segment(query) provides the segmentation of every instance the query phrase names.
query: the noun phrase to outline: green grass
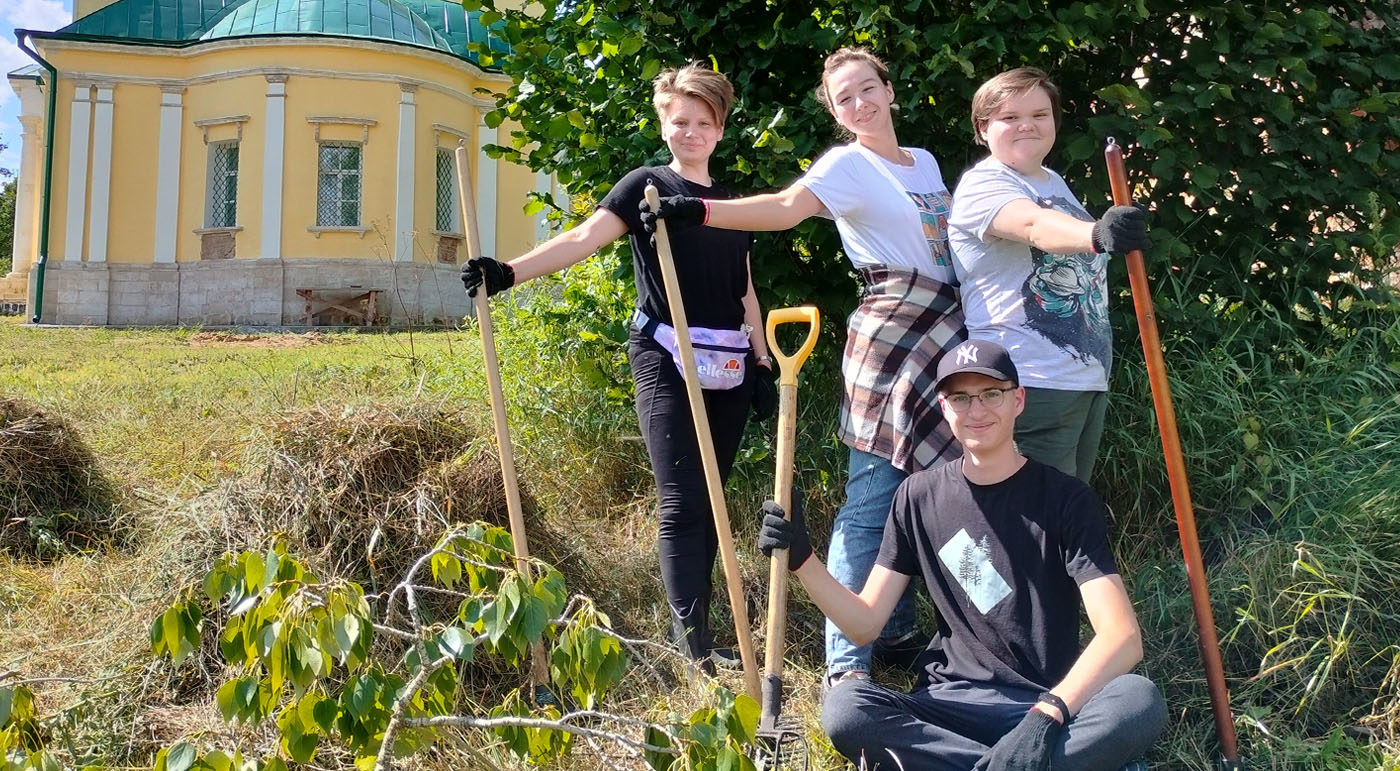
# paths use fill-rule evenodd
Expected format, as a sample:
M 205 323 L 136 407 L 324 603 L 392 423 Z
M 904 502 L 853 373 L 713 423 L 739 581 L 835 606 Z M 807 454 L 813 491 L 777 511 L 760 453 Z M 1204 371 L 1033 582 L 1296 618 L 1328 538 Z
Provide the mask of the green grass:
M 1255 768 L 1400 768 L 1400 408 L 1396 350 L 1400 326 L 1381 321 L 1298 338 L 1265 318 L 1199 345 L 1185 335 L 1169 336 L 1168 359 L 1240 739 Z M 490 425 L 479 347 L 472 332 L 330 334 L 296 346 L 284 335 L 214 345 L 193 330 L 30 329 L 0 320 L 0 389 L 59 413 L 79 429 L 141 523 L 142 538 L 129 548 L 70 555 L 50 564 L 0 560 L 0 670 L 112 680 L 53 685 L 40 695 L 50 709 L 74 706 L 74 746 L 109 764 L 146 764 L 152 746 L 208 723 L 207 685 L 217 671 L 176 671 L 149 663 L 144 628 L 153 614 L 221 548 L 205 515 L 191 502 L 218 486 L 258 472 L 278 420 L 295 410 L 442 402 Z M 556 562 L 574 587 L 590 593 L 623 631 L 661 638 L 666 617 L 655 564 L 652 478 L 637 433 L 617 343 L 581 337 L 572 325 L 530 309 L 499 308 L 497 329 L 522 482 L 538 505 L 539 555 Z M 1135 340 L 1119 340 L 1109 429 L 1096 483 L 1113 509 L 1114 545 L 1144 628 L 1149 652 L 1141 670 L 1163 686 L 1174 719 L 1151 759 L 1158 768 L 1207 768 L 1214 750 L 1213 730 L 1151 406 Z M 834 439 L 838 350 L 824 342 L 803 379 L 798 464 L 819 549 L 841 498 L 844 453 Z M 752 546 L 753 510 L 771 487 L 771 425 L 750 428 L 728 495 L 752 622 L 758 625 L 765 602 L 766 567 Z M 804 721 L 822 767 L 838 767 L 817 728 L 821 616 L 798 590 L 791 601 L 788 709 Z M 638 713 L 682 698 L 637 681 L 622 691 L 618 708 Z M 429 762 L 436 768 L 462 762 L 448 749 Z

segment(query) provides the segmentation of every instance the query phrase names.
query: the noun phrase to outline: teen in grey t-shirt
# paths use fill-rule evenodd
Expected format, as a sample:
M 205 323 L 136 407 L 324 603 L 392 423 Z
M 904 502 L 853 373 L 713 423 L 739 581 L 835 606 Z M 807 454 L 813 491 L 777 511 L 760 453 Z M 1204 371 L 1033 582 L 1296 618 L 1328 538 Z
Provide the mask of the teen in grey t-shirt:
M 1023 454 L 1088 481 L 1102 434 L 1112 350 L 1107 311 L 1106 269 L 1109 255 L 1147 246 L 1145 213 L 1131 206 L 1112 207 L 1095 222 L 1059 175 L 1042 165 L 1054 143 L 1059 121 L 1059 92 L 1042 70 L 1020 67 L 984 82 L 973 98 L 972 113 L 977 143 L 988 146 L 991 155 L 966 171 L 957 185 L 949 225 L 949 238 L 971 338 L 996 341 L 1013 353 L 1027 389 L 1026 409 L 1016 426 L 1015 440 Z

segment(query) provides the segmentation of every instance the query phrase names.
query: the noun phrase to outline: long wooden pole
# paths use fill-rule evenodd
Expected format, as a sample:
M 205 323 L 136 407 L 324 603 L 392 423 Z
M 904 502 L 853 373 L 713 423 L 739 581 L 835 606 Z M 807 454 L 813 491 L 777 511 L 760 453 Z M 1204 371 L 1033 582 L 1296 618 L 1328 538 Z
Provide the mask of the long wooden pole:
M 791 519 L 796 430 L 797 374 L 814 347 L 819 330 L 819 316 L 817 308 L 809 306 L 771 310 L 766 321 L 766 334 L 770 352 L 779 368 L 779 410 L 775 478 L 773 500 L 779 504 L 787 518 Z M 771 555 L 770 566 L 763 696 L 761 703 L 760 731 L 777 731 L 777 720 L 781 712 L 789 572 L 787 549 L 775 549 Z M 778 344 L 775 331 L 780 324 L 805 321 L 809 326 L 808 335 L 797 351 L 790 355 L 783 353 Z
M 1242 768 L 1214 621 L 1183 455 L 1143 255 L 1139 249 L 1127 253 L 1126 262 L 1154 405 L 1160 432 L 1199 638 L 1219 743 L 1227 768 Z M 1121 148 L 1110 136 L 1105 149 L 1105 156 L 1115 205 L 1131 205 L 1132 200 Z
M 517 569 L 527 581 L 532 581 L 530 559 L 512 443 L 510 438 L 493 327 L 485 285 L 478 289 L 473 303 L 480 330 L 481 342 L 493 415 L 494 428 L 507 503 L 508 517 Z M 465 146 L 460 143 L 455 152 L 457 185 L 468 260 L 481 256 L 480 236 L 473 196 L 468 180 L 468 156 Z M 536 689 L 549 683 L 549 669 L 542 642 L 536 641 L 530 648 L 530 680 Z
M 683 375 L 703 466 L 707 490 L 711 505 L 743 669 L 746 693 L 756 701 L 761 698 L 759 677 L 742 585 L 742 581 L 724 496 L 722 483 L 693 352 L 678 279 L 664 220 L 658 220 L 655 236 L 657 253 L 683 368 Z M 645 197 L 653 212 L 659 208 L 659 192 L 649 180 L 644 192 Z

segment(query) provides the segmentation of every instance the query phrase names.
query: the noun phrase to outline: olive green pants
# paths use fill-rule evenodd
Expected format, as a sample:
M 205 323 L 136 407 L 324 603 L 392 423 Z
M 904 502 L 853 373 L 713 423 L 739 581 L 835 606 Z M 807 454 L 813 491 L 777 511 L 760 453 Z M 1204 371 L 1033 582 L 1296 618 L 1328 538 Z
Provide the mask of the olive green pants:
M 1064 391 L 1026 387 L 1026 406 L 1016 422 L 1015 438 L 1019 451 L 1026 456 L 1088 482 L 1096 459 L 1103 431 L 1107 404 L 1107 392 Z

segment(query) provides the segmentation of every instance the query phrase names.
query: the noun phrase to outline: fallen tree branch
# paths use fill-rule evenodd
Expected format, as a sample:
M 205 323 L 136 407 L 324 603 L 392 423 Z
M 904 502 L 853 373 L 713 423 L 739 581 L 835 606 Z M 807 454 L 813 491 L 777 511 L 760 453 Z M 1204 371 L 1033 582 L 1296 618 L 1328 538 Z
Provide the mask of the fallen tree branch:
M 440 716 L 420 718 L 408 718 L 402 721 L 405 727 L 466 727 L 487 729 L 513 727 L 554 730 L 585 737 L 592 737 L 617 743 L 637 750 L 679 755 L 681 751 L 674 747 L 664 747 L 633 739 L 618 733 L 572 724 L 573 720 L 587 717 L 605 719 L 627 724 L 657 728 L 670 735 L 666 728 L 640 720 L 593 710 L 579 710 L 565 715 L 556 720 L 514 716 L 491 718 L 478 718 L 466 716 Z

